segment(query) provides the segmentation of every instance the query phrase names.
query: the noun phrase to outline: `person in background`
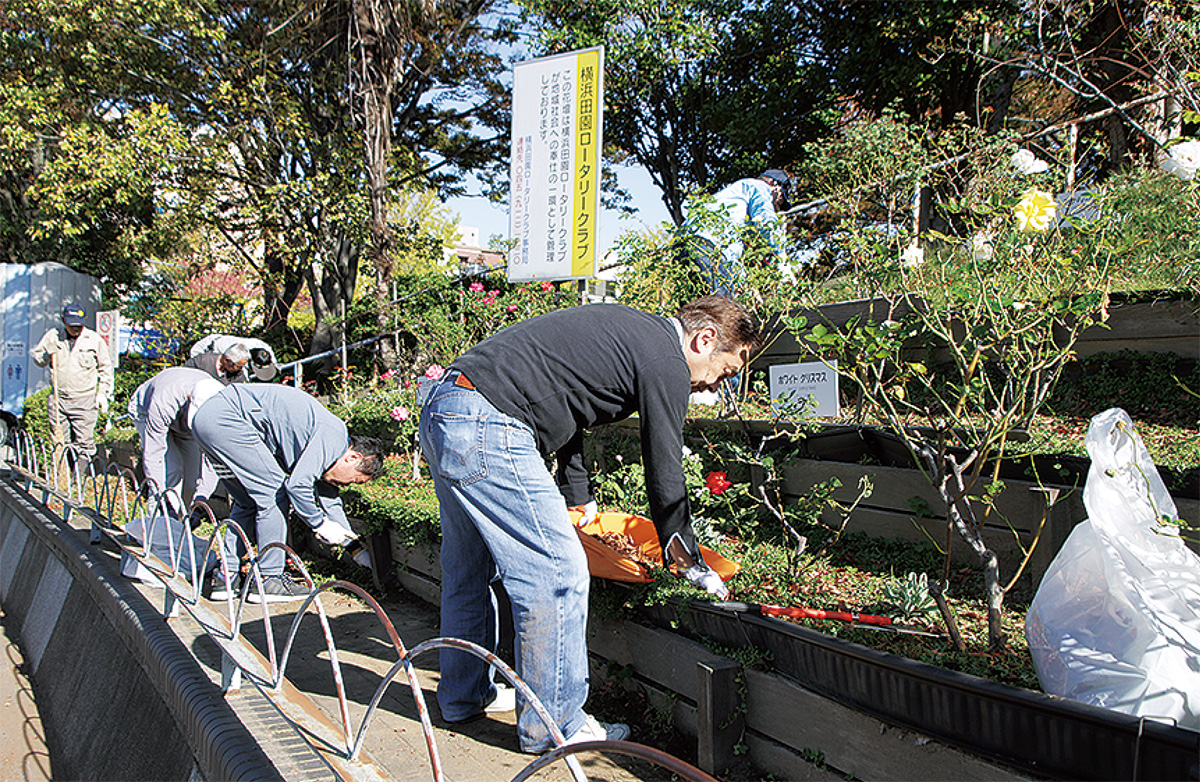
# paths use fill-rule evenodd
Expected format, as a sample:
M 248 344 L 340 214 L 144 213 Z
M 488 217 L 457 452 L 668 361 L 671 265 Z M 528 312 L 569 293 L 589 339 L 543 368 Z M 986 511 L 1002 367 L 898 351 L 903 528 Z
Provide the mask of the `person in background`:
M 278 384 L 252 383 L 228 385 L 203 403 L 195 413 L 192 429 L 204 453 L 212 460 L 232 499 L 230 518 L 257 540 L 266 601 L 275 603 L 305 598 L 309 590 L 284 575 L 285 555 L 279 548 L 264 551 L 272 542 L 286 543 L 288 508 L 303 520 L 318 538 L 331 545 L 345 546 L 357 540 L 348 523 L 337 487 L 365 482 L 381 474 L 383 466 L 382 445 L 374 438 L 350 436 L 344 423 L 314 398 L 300 389 Z M 226 584 L 219 569 L 213 576 L 211 598 L 218 600 L 238 593 L 242 585 L 237 574 Z M 228 534 L 223 553 L 231 575 L 239 573 L 236 535 Z M 257 590 L 251 589 L 249 600 L 260 601 Z
M 206 372 L 194 368 L 176 367 L 163 370 L 139 386 L 129 400 L 128 411 L 137 429 L 141 443 L 143 476 L 159 493 L 169 488 L 176 489 L 186 509 L 195 500 L 207 501 L 217 485 L 217 476 L 193 435 L 191 427 L 194 410 L 223 386 Z M 184 509 L 172 507 L 177 514 Z
M 73 444 L 89 463 L 96 451 L 95 429 L 99 411 L 107 412 L 113 389 L 113 366 L 110 349 L 98 333 L 85 326 L 85 310 L 77 304 L 69 304 L 61 311 L 62 333 L 56 328 L 50 329 L 31 351 L 31 358 L 38 367 L 52 366 L 51 378 L 52 392 L 48 402 L 48 413 L 52 430 L 57 434 L 61 432 L 62 442 Z
M 496 645 L 496 608 L 488 585 L 497 576 L 512 602 L 517 672 L 532 688 L 570 742 L 626 739 L 627 725 L 602 723 L 582 710 L 588 695 L 587 627 L 589 572 L 584 550 L 570 520 L 569 505 L 583 508 L 582 525 L 597 515 L 583 459 L 583 430 L 638 414 L 651 515 L 668 564 L 675 564 L 691 582 L 716 595 L 728 595 L 718 575 L 704 564 L 692 529 L 683 469 L 683 427 L 690 392 L 711 388 L 743 367 L 761 339 L 746 308 L 726 297 L 708 296 L 685 305 L 673 319 L 614 304 L 586 305 L 548 313 L 510 326 L 459 356 L 429 391 L 419 419 L 420 442 L 438 496 L 442 535 L 441 635 L 468 640 L 494 652 Z M 505 691 L 495 687 L 486 662 L 459 650 L 442 650 L 437 696 L 443 719 L 452 723 L 475 719 L 492 709 Z M 528 753 L 551 748 L 552 736 L 526 703 L 518 715 L 519 746 Z M 546 465 L 551 454 L 557 457 L 557 475 L 551 475 Z
M 744 252 L 743 232 L 748 225 L 757 228 L 777 255 L 784 256 L 784 235 L 777 214 L 789 208 L 790 177 L 779 169 L 769 169 L 756 178 L 741 179 L 717 192 L 711 201 L 700 206 L 689 204 L 685 228 L 689 229 L 685 239 L 683 254 L 687 260 L 698 265 L 709 277 L 712 293 L 732 298 L 745 293 L 746 271 L 741 259 Z
M 272 381 L 278 372 L 274 350 L 263 340 L 252 337 L 244 337 L 216 334 L 211 334 L 197 342 L 189 349 L 189 358 L 194 358 L 201 354 L 211 352 L 222 353 L 229 347 L 235 344 L 242 344 L 250 350 L 250 360 L 245 369 L 248 374 L 252 372 L 256 380 L 263 381 Z
M 182 367 L 193 368 L 203 370 L 224 385 L 248 381 L 247 365 L 251 359 L 251 352 L 244 343 L 238 342 L 228 346 L 220 353 L 213 351 L 196 354 L 183 363 Z

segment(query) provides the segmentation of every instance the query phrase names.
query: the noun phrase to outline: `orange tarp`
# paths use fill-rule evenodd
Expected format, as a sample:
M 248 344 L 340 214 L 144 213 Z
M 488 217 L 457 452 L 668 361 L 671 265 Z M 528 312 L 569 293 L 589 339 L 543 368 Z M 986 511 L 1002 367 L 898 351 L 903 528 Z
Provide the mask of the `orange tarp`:
M 642 558 L 662 564 L 662 552 L 653 523 L 644 517 L 617 512 L 602 512 L 592 522 L 577 531 L 585 550 L 591 575 L 597 577 L 624 582 L 645 583 L 651 581 L 642 566 L 633 560 L 620 554 L 593 536 L 608 532 L 622 533 L 638 545 Z M 701 553 L 706 563 L 725 581 L 738 572 L 738 565 L 701 545 Z M 571 511 L 572 520 L 577 522 L 582 514 L 577 511 Z

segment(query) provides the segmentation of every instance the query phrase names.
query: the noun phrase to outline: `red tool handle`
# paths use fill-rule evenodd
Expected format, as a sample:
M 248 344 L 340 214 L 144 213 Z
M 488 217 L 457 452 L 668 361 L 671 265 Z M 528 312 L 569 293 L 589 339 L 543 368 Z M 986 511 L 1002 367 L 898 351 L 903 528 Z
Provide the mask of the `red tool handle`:
M 893 621 L 890 617 L 874 615 L 793 607 L 785 607 L 761 605 L 760 610 L 763 615 L 785 616 L 829 620 L 837 620 L 865 624 L 884 626 L 890 625 Z

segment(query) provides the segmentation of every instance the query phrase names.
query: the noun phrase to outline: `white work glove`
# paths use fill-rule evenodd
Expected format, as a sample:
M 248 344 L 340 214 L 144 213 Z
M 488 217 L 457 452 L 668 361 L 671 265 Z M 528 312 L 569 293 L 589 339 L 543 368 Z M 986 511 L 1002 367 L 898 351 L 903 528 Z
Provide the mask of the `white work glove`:
M 326 516 L 318 526 L 314 528 L 314 534 L 323 541 L 333 546 L 344 546 L 357 539 L 355 533 L 349 528 Z
M 709 593 L 722 600 L 728 597 L 729 591 L 716 572 L 704 565 L 695 565 L 684 570 L 683 574 L 691 584 L 704 589 Z
M 582 515 L 575 525 L 581 527 L 585 526 L 595 520 L 598 514 L 598 506 L 595 500 L 586 503 L 580 506 L 575 506 L 571 509 L 580 511 Z

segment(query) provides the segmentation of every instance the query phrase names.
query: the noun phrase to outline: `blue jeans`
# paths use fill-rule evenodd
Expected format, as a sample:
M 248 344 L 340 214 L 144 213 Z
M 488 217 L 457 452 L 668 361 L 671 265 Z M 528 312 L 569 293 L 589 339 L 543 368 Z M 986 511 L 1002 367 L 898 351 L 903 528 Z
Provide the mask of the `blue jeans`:
M 746 272 L 740 259 L 743 251 L 743 246 L 741 242 L 734 243 L 723 249 L 718 248 L 712 241 L 702 236 L 693 236 L 688 239 L 687 250 L 688 258 L 698 266 L 707 276 L 712 294 L 734 299 L 744 285 Z
M 495 409 L 479 392 L 455 386 L 456 371 L 448 373 L 431 392 L 421 412 L 419 428 L 422 451 L 430 467 L 440 507 L 442 534 L 441 635 L 471 641 L 495 652 L 497 641 L 495 607 L 488 584 L 497 574 L 511 600 L 515 633 L 515 671 L 535 692 L 567 738 L 584 725 L 588 682 L 586 631 L 590 577 L 585 556 L 562 497 L 538 450 L 533 431 L 525 424 Z M 493 691 L 489 664 L 461 650 L 440 651 L 441 678 L 437 694 L 443 718 L 454 722 L 480 713 Z M 540 752 L 554 745 L 539 717 L 523 701 L 518 708 L 518 733 L 523 751 Z

